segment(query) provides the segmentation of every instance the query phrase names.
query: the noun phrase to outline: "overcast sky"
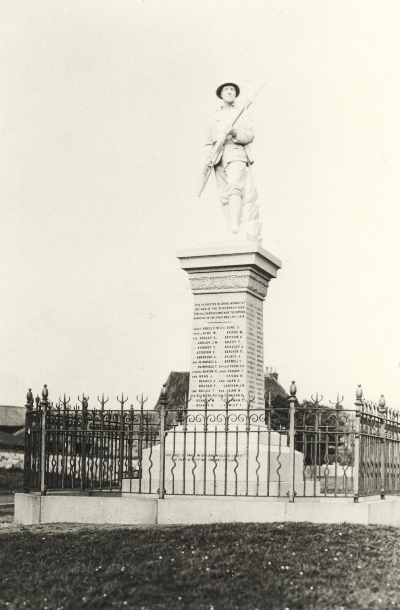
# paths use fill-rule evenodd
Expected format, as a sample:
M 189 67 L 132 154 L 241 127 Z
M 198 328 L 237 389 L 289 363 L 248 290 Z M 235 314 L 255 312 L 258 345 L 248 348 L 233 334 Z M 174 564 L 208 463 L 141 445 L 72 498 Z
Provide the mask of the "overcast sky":
M 215 87 L 229 79 L 241 84 L 243 100 L 270 79 L 252 108 L 256 134 L 254 175 L 262 211 L 264 247 L 284 262 L 277 279 L 271 282 L 265 305 L 265 366 L 275 366 L 286 390 L 295 378 L 300 400 L 322 392 L 325 402 L 344 394 L 346 406 L 353 405 L 357 384 L 361 383 L 367 398 L 377 401 L 383 392 L 390 406 L 400 406 L 400 224 L 399 220 L 400 168 L 400 6 L 398 1 L 263 0 L 91 0 L 2 0 L 0 7 L 1 151 L 0 404 L 23 404 L 29 386 L 37 393 L 46 382 L 53 400 L 65 391 L 74 401 L 84 390 L 93 406 L 102 391 L 111 398 L 108 406 L 117 406 L 115 396 L 123 391 L 132 403 L 143 390 L 152 407 L 170 371 L 189 371 L 193 299 L 186 274 L 180 268 L 175 251 L 192 244 L 223 239 L 224 228 L 213 176 L 200 199 L 196 197 L 204 158 L 204 142 L 210 115 L 216 107 Z

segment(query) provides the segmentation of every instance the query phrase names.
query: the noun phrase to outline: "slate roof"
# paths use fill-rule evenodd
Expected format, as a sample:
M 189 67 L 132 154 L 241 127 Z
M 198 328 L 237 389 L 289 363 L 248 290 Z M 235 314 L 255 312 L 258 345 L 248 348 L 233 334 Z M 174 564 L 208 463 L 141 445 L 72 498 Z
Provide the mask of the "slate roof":
M 277 373 L 273 373 L 269 374 L 267 373 L 264 378 L 264 387 L 267 397 L 269 392 L 271 393 L 271 399 L 277 396 L 280 396 L 284 398 L 288 398 L 289 394 L 285 390 L 278 382 L 278 377 Z
M 24 407 L 8 406 L 0 405 L 0 430 L 7 432 L 15 432 L 20 428 L 24 427 L 25 423 L 25 418 L 26 408 Z
M 0 430 L 0 449 L 24 449 L 25 443 L 25 438 L 24 434 L 16 433 L 19 435 L 14 435 Z M 22 431 L 25 433 L 25 430 Z

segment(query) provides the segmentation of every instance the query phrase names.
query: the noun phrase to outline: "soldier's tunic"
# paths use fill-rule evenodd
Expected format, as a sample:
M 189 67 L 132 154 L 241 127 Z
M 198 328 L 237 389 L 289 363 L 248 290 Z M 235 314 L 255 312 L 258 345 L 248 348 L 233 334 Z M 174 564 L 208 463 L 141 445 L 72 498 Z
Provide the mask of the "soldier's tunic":
M 237 130 L 237 137 L 228 136 L 222 152 L 214 168 L 215 172 L 219 197 L 222 204 L 228 204 L 230 195 L 238 195 L 242 196 L 245 180 L 251 180 L 251 176 L 245 169 L 253 163 L 253 159 L 249 144 L 253 141 L 254 137 L 252 122 L 247 110 L 240 117 L 233 127 Z M 239 110 L 235 102 L 229 109 L 223 105 L 214 113 L 207 143 L 208 154 L 215 143 L 225 134 L 227 129 L 233 122 Z

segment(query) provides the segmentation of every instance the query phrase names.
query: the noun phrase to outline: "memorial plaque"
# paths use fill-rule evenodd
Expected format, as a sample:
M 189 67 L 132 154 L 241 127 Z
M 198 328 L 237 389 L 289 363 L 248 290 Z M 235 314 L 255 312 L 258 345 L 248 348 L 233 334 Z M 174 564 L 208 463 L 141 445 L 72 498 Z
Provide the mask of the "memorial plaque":
M 236 408 L 240 405 L 243 399 L 254 398 L 253 407 L 263 407 L 264 401 L 263 374 L 263 322 L 262 301 L 247 292 L 231 293 L 195 295 L 190 385 L 191 407 L 201 409 L 205 396 L 213 400 L 209 408 L 221 408 L 221 397 L 228 395 L 234 398 L 230 404 Z

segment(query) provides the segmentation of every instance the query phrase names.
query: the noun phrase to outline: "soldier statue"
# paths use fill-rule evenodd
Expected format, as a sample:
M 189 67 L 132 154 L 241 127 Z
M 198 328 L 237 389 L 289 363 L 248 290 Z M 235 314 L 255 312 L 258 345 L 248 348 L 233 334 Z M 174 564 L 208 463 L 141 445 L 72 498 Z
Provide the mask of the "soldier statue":
M 245 238 L 250 237 L 261 242 L 261 225 L 259 221 L 259 211 L 257 201 L 257 193 L 253 180 L 250 167 L 253 161 L 250 145 L 254 138 L 253 126 L 248 110 L 249 103 L 244 107 L 239 106 L 237 100 L 240 94 L 240 87 L 234 83 L 228 82 L 220 85 L 216 90 L 216 94 L 223 102 L 213 115 L 207 142 L 208 160 L 204 170 L 203 189 L 212 168 L 214 168 L 219 196 L 227 226 L 230 232 Z

